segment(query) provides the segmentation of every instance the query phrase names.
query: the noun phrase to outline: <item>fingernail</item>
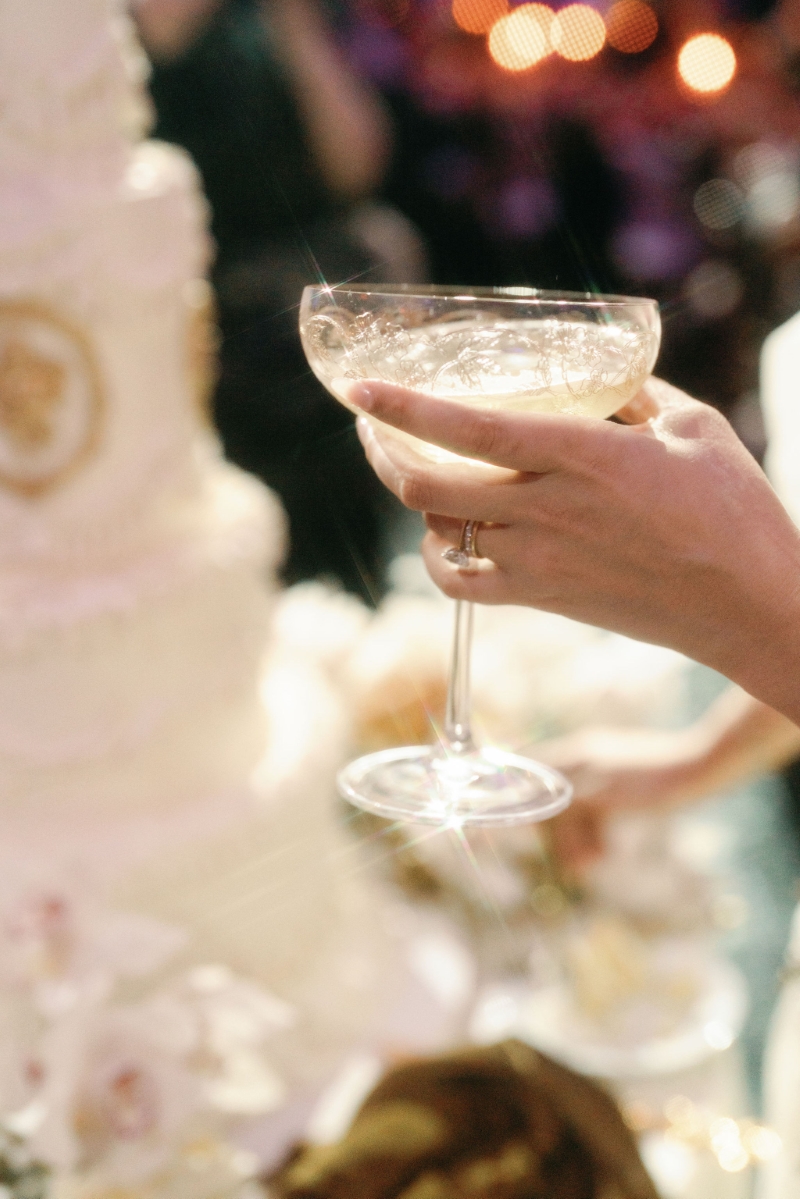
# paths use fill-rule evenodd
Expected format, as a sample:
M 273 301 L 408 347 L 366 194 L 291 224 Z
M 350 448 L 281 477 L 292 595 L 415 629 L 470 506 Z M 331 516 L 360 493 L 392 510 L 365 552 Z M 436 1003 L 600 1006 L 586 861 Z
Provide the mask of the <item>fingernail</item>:
M 365 416 L 359 416 L 356 420 L 355 425 L 357 434 L 362 444 L 366 445 L 367 441 L 371 438 L 372 431 L 369 423 Z
M 366 412 L 371 412 L 374 406 L 375 398 L 373 391 L 369 386 L 362 383 L 358 383 L 351 387 L 348 398 L 354 406 Z

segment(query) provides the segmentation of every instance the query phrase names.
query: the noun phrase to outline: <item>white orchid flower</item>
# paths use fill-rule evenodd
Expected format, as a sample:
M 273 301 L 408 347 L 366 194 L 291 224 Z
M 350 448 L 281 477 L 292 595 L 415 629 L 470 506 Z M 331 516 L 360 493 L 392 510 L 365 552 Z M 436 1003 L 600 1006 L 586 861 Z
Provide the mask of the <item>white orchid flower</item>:
M 178 1149 L 192 1117 L 198 1112 L 202 1101 L 200 1084 L 183 1063 L 180 1047 L 171 1052 L 161 1029 L 153 1027 L 143 1006 L 106 1010 L 85 1004 L 54 1024 L 42 1038 L 42 1056 L 45 1078 L 38 1098 L 43 1117 L 27 1143 L 32 1156 L 50 1166 L 58 1175 L 67 1172 L 89 1173 L 110 1187 L 130 1185 L 149 1178 L 168 1163 Z
M 182 931 L 143 916 L 104 909 L 83 883 L 65 874 L 55 876 L 52 871 L 6 868 L 4 863 L 0 873 L 0 987 L 29 993 L 37 1009 L 47 1018 L 54 1019 L 81 1001 L 96 1001 L 106 996 L 118 978 L 145 976 L 167 961 L 186 940 Z

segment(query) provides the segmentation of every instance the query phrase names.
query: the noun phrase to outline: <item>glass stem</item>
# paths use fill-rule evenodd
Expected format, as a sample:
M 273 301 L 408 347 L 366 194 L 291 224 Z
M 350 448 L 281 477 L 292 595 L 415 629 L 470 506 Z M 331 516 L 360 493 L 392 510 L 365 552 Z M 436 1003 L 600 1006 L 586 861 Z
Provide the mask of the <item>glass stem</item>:
M 445 748 L 448 752 L 459 754 L 470 752 L 475 748 L 471 730 L 471 707 L 470 664 L 473 621 L 473 604 L 458 600 L 455 604 L 454 632 L 446 708 L 444 734 Z

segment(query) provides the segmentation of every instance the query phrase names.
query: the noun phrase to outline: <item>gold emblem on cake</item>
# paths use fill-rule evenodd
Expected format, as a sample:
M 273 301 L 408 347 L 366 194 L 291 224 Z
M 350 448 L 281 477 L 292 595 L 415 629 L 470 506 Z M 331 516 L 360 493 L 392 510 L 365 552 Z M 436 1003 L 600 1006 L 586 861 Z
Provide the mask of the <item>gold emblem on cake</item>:
M 8 437 L 23 451 L 37 448 L 47 443 L 53 435 L 53 409 L 58 403 L 63 389 L 65 372 L 61 364 L 38 355 L 23 342 L 8 341 L 0 358 L 0 425 Z
M 27 495 L 39 495 L 62 481 L 82 463 L 97 443 L 102 407 L 98 370 L 88 342 L 81 331 L 45 306 L 34 302 L 0 302 L 0 485 Z

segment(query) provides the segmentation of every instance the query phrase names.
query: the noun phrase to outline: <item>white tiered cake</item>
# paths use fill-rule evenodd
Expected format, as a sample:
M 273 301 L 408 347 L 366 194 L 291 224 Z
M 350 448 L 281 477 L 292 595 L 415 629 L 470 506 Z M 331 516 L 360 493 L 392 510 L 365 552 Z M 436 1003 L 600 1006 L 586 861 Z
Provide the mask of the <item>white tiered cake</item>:
M 204 411 L 211 370 L 206 210 L 192 162 L 178 149 L 140 139 L 148 116 L 142 88 L 146 67 L 126 20 L 110 0 L 0 0 L 0 819 L 0 855 L 46 865 L 75 864 L 109 884 L 116 902 L 185 926 L 202 960 L 222 960 L 302 1004 L 315 1061 L 328 1033 L 335 1042 L 364 1024 L 367 973 L 353 962 L 358 903 L 336 874 L 332 775 L 343 747 L 338 704 L 311 663 L 290 662 L 269 637 L 274 570 L 284 544 L 283 514 L 266 488 L 225 463 Z

